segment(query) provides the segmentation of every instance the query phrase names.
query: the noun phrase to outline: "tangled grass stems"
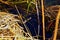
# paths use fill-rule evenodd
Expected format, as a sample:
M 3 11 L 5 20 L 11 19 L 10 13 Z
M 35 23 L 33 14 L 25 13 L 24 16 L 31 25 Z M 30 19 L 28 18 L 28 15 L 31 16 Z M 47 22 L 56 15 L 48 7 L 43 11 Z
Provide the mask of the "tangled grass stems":
M 16 5 L 15 6 L 15 7 L 18 13 L 19 17 L 23 24 L 27 32 L 31 35 L 31 33 L 29 29 L 25 24 L 19 11 Z

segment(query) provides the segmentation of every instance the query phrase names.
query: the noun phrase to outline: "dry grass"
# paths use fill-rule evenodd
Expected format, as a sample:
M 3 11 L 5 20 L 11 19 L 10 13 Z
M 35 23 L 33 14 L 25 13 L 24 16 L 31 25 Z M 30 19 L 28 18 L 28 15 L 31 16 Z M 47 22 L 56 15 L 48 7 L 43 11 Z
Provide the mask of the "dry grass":
M 54 34 L 53 40 L 56 40 L 57 36 L 58 29 L 59 21 L 60 13 L 60 9 L 59 9 L 56 19 L 55 27 Z
M 44 13 L 44 2 L 43 1 L 45 0 L 41 0 L 42 8 L 42 19 L 43 31 L 43 40 L 45 40 L 45 23 L 44 20 L 45 22 Z

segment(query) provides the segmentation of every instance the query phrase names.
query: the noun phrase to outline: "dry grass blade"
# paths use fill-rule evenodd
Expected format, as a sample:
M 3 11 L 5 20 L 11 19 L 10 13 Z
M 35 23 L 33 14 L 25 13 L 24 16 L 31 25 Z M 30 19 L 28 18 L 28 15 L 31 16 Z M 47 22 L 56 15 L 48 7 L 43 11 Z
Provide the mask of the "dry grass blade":
M 56 40 L 57 36 L 57 34 L 59 22 L 60 10 L 60 9 L 59 9 L 56 19 L 55 29 L 54 34 L 53 40 Z
M 6 1 L 7 2 L 5 2 L 1 0 L 0 1 L 1 2 L 8 5 L 10 4 Z
M 38 3 L 36 0 L 36 7 L 37 13 L 38 25 L 38 35 L 39 37 L 40 27 L 40 23 L 39 14 Z
M 43 40 L 45 40 L 45 28 L 44 17 L 44 6 L 43 1 L 45 0 L 41 0 L 42 12 L 42 19 L 43 31 Z

